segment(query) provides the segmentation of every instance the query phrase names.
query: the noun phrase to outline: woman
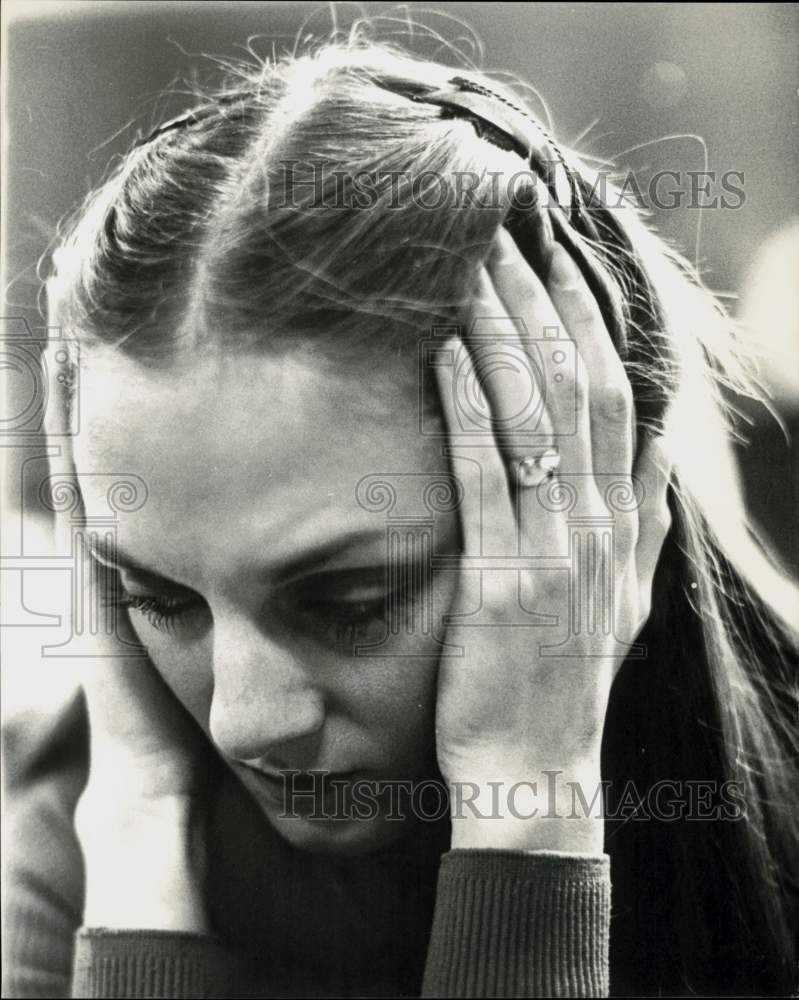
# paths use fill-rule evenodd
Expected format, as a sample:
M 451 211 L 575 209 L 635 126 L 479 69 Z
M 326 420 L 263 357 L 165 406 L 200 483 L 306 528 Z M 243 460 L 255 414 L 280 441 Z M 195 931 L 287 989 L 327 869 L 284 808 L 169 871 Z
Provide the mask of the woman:
M 57 247 L 47 291 L 51 323 L 79 341 L 70 394 L 54 378 L 48 420 L 55 436 L 80 397 L 81 431 L 47 485 L 52 506 L 64 478 L 79 486 L 88 582 L 118 614 L 115 636 L 84 669 L 91 761 L 64 759 L 56 739 L 20 795 L 21 829 L 49 846 L 11 868 L 9 990 L 15 995 L 170 996 L 251 995 L 602 995 L 608 992 L 781 992 L 792 982 L 790 904 L 796 862 L 788 714 L 793 589 L 752 541 L 737 491 L 718 384 L 746 385 L 716 305 L 632 213 L 598 200 L 596 178 L 560 151 L 514 96 L 488 80 L 355 40 L 241 72 L 230 86 L 136 145 L 76 216 Z M 116 512 L 113 535 L 96 530 L 107 510 L 107 474 L 122 472 L 141 483 L 140 501 Z M 69 724 L 86 727 L 81 704 Z

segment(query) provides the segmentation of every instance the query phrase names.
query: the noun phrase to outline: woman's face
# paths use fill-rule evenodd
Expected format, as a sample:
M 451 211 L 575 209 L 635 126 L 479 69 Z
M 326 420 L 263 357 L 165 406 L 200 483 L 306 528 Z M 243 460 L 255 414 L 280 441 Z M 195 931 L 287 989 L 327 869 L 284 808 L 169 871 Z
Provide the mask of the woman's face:
M 106 511 L 106 474 L 137 474 L 146 484 L 149 496 L 140 511 L 118 515 L 116 561 L 122 586 L 133 604 L 128 616 L 156 669 L 256 799 L 271 823 L 293 844 L 309 850 L 351 852 L 374 850 L 409 828 L 388 815 L 408 815 L 407 783 L 435 775 L 434 712 L 441 619 L 454 598 L 455 572 L 436 569 L 429 584 L 410 586 L 406 580 L 424 579 L 424 536 L 432 526 L 434 554 L 456 554 L 460 545 L 457 512 L 434 513 L 422 500 L 425 486 L 449 474 L 439 439 L 421 433 L 418 395 L 412 360 L 378 370 L 373 361 L 335 376 L 307 352 L 275 358 L 215 353 L 164 372 L 145 370 L 119 354 L 93 357 L 81 381 L 82 428 L 74 451 L 88 516 Z M 301 794 L 287 800 L 281 770 L 329 772 L 324 797 Z M 398 497 L 391 511 L 377 501 L 387 494 L 368 490 L 367 476 L 390 484 Z M 362 794 L 376 792 L 356 819 L 350 801 L 355 784 Z M 389 593 L 400 611 L 385 612 Z

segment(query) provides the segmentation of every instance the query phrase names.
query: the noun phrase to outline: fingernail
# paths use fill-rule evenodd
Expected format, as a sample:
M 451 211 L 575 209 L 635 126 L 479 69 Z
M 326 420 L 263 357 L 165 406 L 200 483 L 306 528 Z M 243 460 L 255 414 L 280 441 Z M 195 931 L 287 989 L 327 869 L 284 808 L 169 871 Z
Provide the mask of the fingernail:
M 560 244 L 555 244 L 550 259 L 549 281 L 557 286 L 568 287 L 577 285 L 580 273 L 570 254 Z

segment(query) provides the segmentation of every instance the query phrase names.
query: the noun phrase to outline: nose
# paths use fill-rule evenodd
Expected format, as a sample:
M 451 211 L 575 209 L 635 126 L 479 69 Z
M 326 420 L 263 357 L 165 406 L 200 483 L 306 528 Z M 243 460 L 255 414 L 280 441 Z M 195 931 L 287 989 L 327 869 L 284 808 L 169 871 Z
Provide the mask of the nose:
M 213 660 L 214 684 L 209 723 L 211 739 L 223 753 L 239 760 L 253 763 L 267 757 L 273 767 L 313 767 L 325 722 L 325 703 L 323 692 L 313 684 L 308 668 L 287 644 L 270 639 L 256 623 L 241 616 L 228 617 L 217 616 L 215 620 Z

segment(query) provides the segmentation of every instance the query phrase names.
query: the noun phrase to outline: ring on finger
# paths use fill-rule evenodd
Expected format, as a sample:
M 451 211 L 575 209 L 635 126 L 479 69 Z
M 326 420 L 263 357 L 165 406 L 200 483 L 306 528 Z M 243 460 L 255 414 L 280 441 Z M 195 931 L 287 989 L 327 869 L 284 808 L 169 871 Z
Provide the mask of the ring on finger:
M 516 484 L 521 488 L 532 488 L 540 485 L 547 480 L 553 478 L 560 464 L 560 451 L 553 445 L 537 455 L 528 455 L 514 463 L 514 469 Z

